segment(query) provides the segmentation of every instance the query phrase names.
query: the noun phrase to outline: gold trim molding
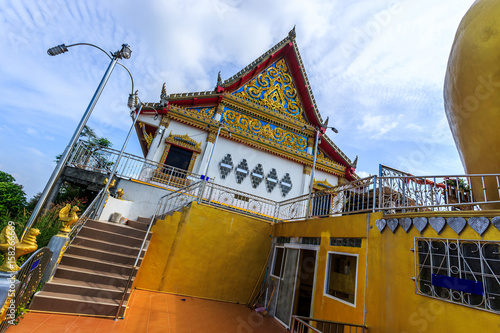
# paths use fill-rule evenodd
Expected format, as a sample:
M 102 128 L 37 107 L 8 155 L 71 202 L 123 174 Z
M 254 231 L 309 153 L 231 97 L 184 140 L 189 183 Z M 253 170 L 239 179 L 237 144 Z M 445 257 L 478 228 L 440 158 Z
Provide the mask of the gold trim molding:
M 172 144 L 179 146 L 198 153 L 201 153 L 201 140 L 200 142 L 194 141 L 196 140 L 191 139 L 187 133 L 184 135 L 172 134 L 172 132 L 170 132 L 169 136 L 165 139 L 165 143 Z
M 329 188 L 333 188 L 335 186 L 331 184 L 326 180 L 328 179 L 326 179 L 322 181 L 318 181 L 314 180 L 313 183 L 313 189 L 316 190 L 324 190 Z

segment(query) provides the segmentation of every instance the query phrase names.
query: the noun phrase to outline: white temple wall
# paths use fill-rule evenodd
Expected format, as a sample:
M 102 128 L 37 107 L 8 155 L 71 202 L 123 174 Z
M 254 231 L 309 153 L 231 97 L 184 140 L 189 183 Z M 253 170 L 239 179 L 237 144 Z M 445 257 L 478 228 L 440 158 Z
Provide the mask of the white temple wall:
M 338 177 L 334 175 L 327 173 L 323 171 L 319 170 L 316 169 L 314 175 L 314 180 L 318 182 L 319 181 L 321 182 L 326 180 L 328 183 L 334 186 L 338 184 Z
M 172 120 L 171 119 L 169 126 L 165 130 L 164 138 L 166 139 L 170 134 L 170 133 L 179 135 L 183 135 L 188 134 L 190 138 L 198 142 L 202 141 L 201 142 L 201 147 L 202 151 L 197 157 L 195 163 L 193 167 L 193 172 L 197 173 L 201 163 L 206 142 L 208 134 L 207 132 L 191 126 Z M 162 140 L 159 147 L 157 148 L 161 153 L 155 156 L 159 156 L 156 161 L 161 162 L 160 160 L 163 155 L 164 150 L 166 145 L 165 140 Z
M 292 161 L 248 146 L 225 138 L 219 137 L 209 168 L 208 176 L 212 178 L 215 177 L 215 183 L 251 194 L 277 201 L 280 201 L 302 195 L 303 165 Z M 219 170 L 219 164 L 227 154 L 231 154 L 233 166 L 233 170 L 223 179 Z M 263 166 L 264 176 L 262 182 L 255 188 L 252 187 L 251 174 L 253 170 L 259 163 Z M 270 194 L 267 190 L 265 179 L 272 168 L 276 169 L 278 182 Z M 237 183 L 236 170 L 239 164 L 245 158 L 248 166 L 248 174 L 240 184 Z M 292 187 L 289 193 L 284 197 L 280 188 L 279 183 L 286 173 L 290 175 Z

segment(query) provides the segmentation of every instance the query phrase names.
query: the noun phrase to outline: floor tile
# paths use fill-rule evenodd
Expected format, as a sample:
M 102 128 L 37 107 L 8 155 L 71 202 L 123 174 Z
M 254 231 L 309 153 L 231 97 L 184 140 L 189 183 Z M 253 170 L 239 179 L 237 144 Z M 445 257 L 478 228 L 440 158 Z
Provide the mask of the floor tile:
M 262 317 L 249 309 L 244 305 L 220 302 L 139 290 L 135 290 L 131 297 L 130 307 L 127 312 L 125 319 L 114 321 L 113 319 L 44 313 L 28 313 L 17 326 L 10 328 L 7 333 L 27 333 L 32 332 L 55 333 L 59 332 L 72 333 L 116 333 L 135 332 L 153 333 L 157 332 L 176 333 L 207 333 L 214 332 L 221 333 L 226 332 L 230 333 L 237 332 L 268 333 L 286 333 L 287 331 L 271 317 Z
M 33 331 L 33 333 L 63 333 L 67 331 L 69 327 L 63 324 L 57 324 L 45 323 Z

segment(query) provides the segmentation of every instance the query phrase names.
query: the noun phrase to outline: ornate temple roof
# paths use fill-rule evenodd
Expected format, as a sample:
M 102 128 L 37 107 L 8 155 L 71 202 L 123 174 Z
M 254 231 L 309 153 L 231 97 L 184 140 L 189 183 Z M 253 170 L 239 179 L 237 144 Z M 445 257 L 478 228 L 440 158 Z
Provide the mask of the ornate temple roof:
M 173 105 L 184 107 L 190 107 L 208 105 L 215 105 L 221 102 L 223 98 L 230 94 L 242 97 L 252 101 L 242 90 L 246 85 L 255 84 L 251 89 L 259 86 L 258 79 L 278 63 L 281 59 L 285 59 L 285 68 L 287 75 L 293 78 L 293 93 L 298 96 L 298 103 L 301 113 L 300 117 L 295 118 L 306 125 L 321 128 L 324 122 L 319 112 L 295 38 L 295 26 L 285 38 L 230 78 L 222 82 L 219 72 L 216 88 L 210 91 L 184 93 L 166 94 L 165 87 L 162 88 L 161 102 L 154 106 L 167 107 Z M 319 147 L 329 158 L 347 168 L 346 174 L 347 178 L 352 178 L 354 174 L 353 162 L 324 134 Z M 283 91 L 277 93 L 283 95 Z M 262 102 L 254 99 L 253 101 Z

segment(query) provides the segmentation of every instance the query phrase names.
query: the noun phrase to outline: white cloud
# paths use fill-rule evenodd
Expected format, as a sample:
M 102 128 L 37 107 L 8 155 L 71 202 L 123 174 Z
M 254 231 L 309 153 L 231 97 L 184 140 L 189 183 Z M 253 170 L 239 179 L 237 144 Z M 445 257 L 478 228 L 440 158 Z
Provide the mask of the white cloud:
M 394 117 L 392 116 L 374 115 L 368 114 L 362 117 L 362 123 L 358 127 L 359 132 L 364 132 L 364 136 L 373 139 L 378 139 L 385 135 L 393 129 L 400 126 L 400 120 L 401 116 Z

